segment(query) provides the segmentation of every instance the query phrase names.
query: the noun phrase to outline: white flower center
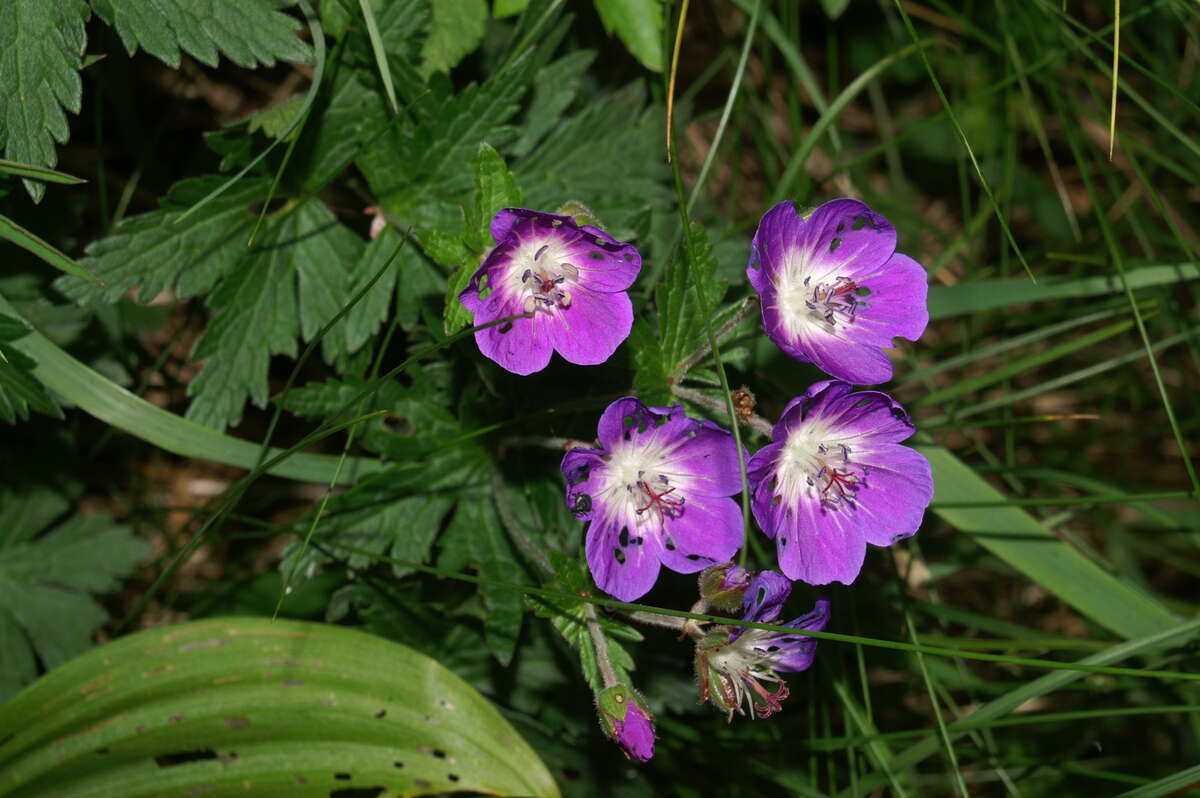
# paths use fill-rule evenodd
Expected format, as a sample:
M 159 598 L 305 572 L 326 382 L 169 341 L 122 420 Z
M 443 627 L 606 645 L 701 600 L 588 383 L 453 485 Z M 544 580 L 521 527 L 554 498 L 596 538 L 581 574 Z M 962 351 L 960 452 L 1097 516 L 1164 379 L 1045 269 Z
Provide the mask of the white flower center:
M 525 312 L 541 311 L 549 313 L 556 308 L 564 310 L 570 307 L 572 303 L 570 289 L 578 279 L 579 271 L 568 259 L 565 253 L 567 243 L 556 237 L 522 242 L 512 255 L 512 265 L 509 272 L 510 286 L 514 293 L 524 296 L 523 307 Z
M 777 463 L 776 470 L 773 502 L 777 504 L 785 502 L 792 506 L 801 498 L 820 503 L 829 510 L 855 506 L 855 493 L 866 484 L 867 467 L 852 460 L 853 451 L 845 440 L 835 436 L 829 426 L 815 422 L 810 422 L 793 431 L 789 436 Z

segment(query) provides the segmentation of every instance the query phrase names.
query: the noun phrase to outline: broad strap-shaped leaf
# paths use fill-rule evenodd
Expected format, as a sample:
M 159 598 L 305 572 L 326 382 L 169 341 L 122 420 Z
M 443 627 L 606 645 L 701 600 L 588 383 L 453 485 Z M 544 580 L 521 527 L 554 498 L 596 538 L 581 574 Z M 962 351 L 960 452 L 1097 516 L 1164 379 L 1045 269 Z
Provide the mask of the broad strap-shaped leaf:
M 69 136 L 69 126 L 63 108 L 77 114 L 81 108 L 82 86 L 78 72 L 86 43 L 85 23 L 91 13 L 85 0 L 7 0 L 0 4 L 0 140 L 7 159 L 37 167 L 53 167 L 57 162 L 54 142 L 65 143 Z M 25 185 L 34 201 L 40 201 L 46 187 L 38 181 L 25 180 Z
M 46 668 L 53 668 L 90 647 L 92 634 L 109 616 L 93 595 L 111 592 L 148 553 L 149 547 L 126 527 L 116 525 L 107 515 L 76 516 L 37 538 L 43 522 L 62 512 L 64 504 L 56 494 L 34 493 L 39 502 L 45 502 L 51 513 L 39 512 L 22 497 L 23 489 L 7 489 L 0 493 L 0 525 L 11 532 L 0 539 L 0 638 L 5 644 L 0 664 L 0 702 L 34 677 L 38 660 Z
M 280 3 L 274 0 L 91 0 L 98 15 L 115 28 L 130 55 L 142 48 L 173 68 L 180 66 L 181 50 L 210 66 L 217 66 L 219 53 L 242 67 L 271 66 L 278 60 L 304 62 L 311 60 L 311 49 L 296 36 L 302 22 L 280 10 Z
M 363 247 L 359 238 L 342 226 L 318 200 L 308 200 L 267 228 L 258 241 L 210 298 L 213 314 L 209 327 L 195 345 L 194 358 L 208 360 L 188 388 L 193 399 L 187 418 L 218 429 L 239 423 L 247 397 L 259 407 L 265 406 L 268 395 L 267 375 L 271 354 L 296 355 L 299 335 L 310 341 L 324 323 L 331 319 L 348 299 L 349 273 L 346 265 L 357 260 Z
M 532 749 L 484 697 L 437 662 L 404 646 L 351 629 L 322 624 L 231 617 L 151 629 L 118 640 L 60 667 L 0 708 L 0 727 L 11 732 L 0 746 L 0 796 L 68 794 L 138 798 L 165 795 L 282 795 L 311 798 L 362 792 L 396 797 L 456 792 L 558 797 L 555 781 Z
M 940 447 L 918 445 L 918 450 L 931 462 L 935 484 L 934 509 L 944 521 L 974 537 L 976 541 L 1033 581 L 1097 623 L 1126 638 L 1135 638 L 1154 634 L 1173 627 L 1179 621 L 1164 605 L 1135 586 L 1110 574 L 1061 539 L 1034 517 L 1019 507 L 994 506 L 970 507 L 937 506 L 952 503 L 1002 504 L 1004 496 L 950 452 Z

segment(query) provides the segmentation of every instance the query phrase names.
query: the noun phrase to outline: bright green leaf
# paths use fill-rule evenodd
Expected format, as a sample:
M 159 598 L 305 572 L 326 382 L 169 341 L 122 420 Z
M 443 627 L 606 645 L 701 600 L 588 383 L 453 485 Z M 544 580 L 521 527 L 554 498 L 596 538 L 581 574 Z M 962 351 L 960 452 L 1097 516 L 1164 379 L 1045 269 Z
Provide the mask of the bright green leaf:
M 121 798 L 200 794 L 286 795 L 295 798 L 327 798 L 332 794 L 383 787 L 391 797 L 464 792 L 556 798 L 559 790 L 541 760 L 489 702 L 441 664 L 407 647 L 351 629 L 279 619 L 226 618 L 146 630 L 101 647 L 51 673 L 0 708 L 0 728 L 16 731 L 0 754 L 0 796 L 68 794 Z M 215 758 L 181 756 L 199 749 L 215 751 Z
M 77 114 L 81 108 L 82 86 L 78 72 L 86 43 L 85 24 L 91 13 L 85 0 L 8 0 L 0 4 L 0 112 L 0 139 L 7 157 L 13 161 L 36 167 L 52 167 L 58 162 L 53 142 L 65 143 L 69 136 L 69 126 L 63 108 Z M 36 203 L 42 198 L 45 188 L 42 183 L 26 178 L 25 187 Z
M 493 16 L 498 19 L 503 18 L 521 13 L 528 6 L 529 0 L 494 0 L 493 7 Z
M 181 49 L 208 66 L 217 66 L 219 52 L 242 67 L 271 66 L 277 61 L 308 62 L 312 57 L 311 49 L 296 36 L 301 21 L 281 11 L 275 0 L 156 0 L 152 3 L 141 0 L 91 0 L 97 14 L 116 30 L 130 55 L 142 48 L 175 69 L 180 65 Z
M 661 0 L 595 0 L 595 5 L 606 31 L 611 33 L 615 31 L 629 50 L 646 68 L 659 73 L 663 68 L 663 5 Z

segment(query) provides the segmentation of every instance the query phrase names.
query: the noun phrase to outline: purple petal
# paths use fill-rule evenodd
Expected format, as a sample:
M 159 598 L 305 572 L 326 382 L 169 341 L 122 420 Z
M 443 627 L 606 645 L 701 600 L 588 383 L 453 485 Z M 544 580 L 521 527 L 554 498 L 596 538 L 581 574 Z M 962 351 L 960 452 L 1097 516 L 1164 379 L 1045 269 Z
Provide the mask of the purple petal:
M 617 241 L 603 231 L 590 226 L 583 226 L 583 233 L 570 251 L 573 256 L 572 264 L 579 270 L 581 281 L 594 291 L 610 292 L 623 291 L 630 287 L 640 272 L 642 264 L 641 255 L 633 245 Z
M 538 212 L 520 208 L 504 208 L 497 212 L 490 224 L 490 231 L 493 239 L 497 244 L 501 244 L 509 237 L 514 226 L 535 216 Z M 548 213 L 544 216 L 553 216 Z M 564 217 L 553 217 L 560 219 Z
M 624 397 L 613 402 L 604 411 L 598 423 L 598 439 L 603 447 L 610 451 L 624 441 L 629 443 L 636 437 L 641 445 L 656 440 L 663 427 L 669 426 L 671 434 L 678 435 L 687 427 L 687 420 L 681 405 L 675 405 L 667 408 L 649 407 L 635 397 Z
M 787 502 L 775 502 L 769 479 L 760 483 L 752 504 L 754 516 L 767 537 L 775 539 L 780 568 L 787 577 L 814 585 L 827 584 L 835 581 L 850 585 L 860 571 L 865 555 L 865 541 L 859 526 L 845 522 L 840 511 L 831 511 L 821 506 L 819 502 L 803 499 L 790 506 Z
M 613 720 L 613 733 L 616 741 L 630 758 L 642 762 L 648 761 L 654 756 L 655 734 L 653 722 L 644 710 L 635 703 L 629 703 L 624 720 Z
M 874 274 L 858 279 L 858 284 L 870 292 L 863 297 L 866 307 L 857 312 L 855 324 L 846 327 L 851 333 L 862 329 L 870 332 L 871 340 L 880 341 L 879 346 L 892 347 L 894 338 L 900 337 L 915 341 L 923 334 L 928 322 L 927 296 L 928 292 L 928 277 L 924 268 L 912 258 L 897 252 Z
M 593 494 L 599 489 L 606 465 L 602 459 L 603 450 L 579 449 L 571 449 L 564 457 L 560 467 L 567 483 L 566 505 L 572 512 L 576 519 L 583 521 L 593 520 L 595 510 Z
M 680 445 L 675 455 L 667 461 L 670 471 L 695 475 L 680 484 L 685 486 L 689 496 L 693 494 L 714 497 L 730 496 L 741 491 L 741 481 L 739 461 L 736 445 L 732 434 L 709 421 L 688 419 L 691 425 L 680 432 L 689 438 Z
M 783 634 L 771 642 L 780 647 L 773 660 L 773 667 L 779 671 L 803 671 L 811 667 L 818 641 L 813 638 L 796 634 Z M 812 612 L 786 624 L 795 628 L 814 631 L 822 631 L 828 623 L 830 603 L 827 599 L 819 599 Z
M 780 442 L 785 441 L 788 435 L 808 424 L 817 424 L 829 428 L 831 437 L 857 445 L 861 442 L 878 443 L 897 443 L 910 437 L 915 429 L 905 409 L 887 394 L 879 391 L 863 391 L 851 393 L 851 386 L 843 382 L 827 381 L 810 387 L 809 391 L 788 404 L 773 432 L 773 437 Z
M 813 211 L 796 237 L 794 246 L 807 254 L 811 261 L 814 275 L 834 277 L 841 275 L 852 277 L 856 273 L 866 273 L 887 261 L 896 250 L 896 231 L 886 218 L 874 212 L 864 203 L 858 200 L 842 198 L 826 202 Z
M 783 606 L 790 594 L 792 587 L 792 581 L 775 571 L 764 571 L 756 574 L 743 598 L 743 620 L 762 623 L 771 623 L 778 619 Z
M 636 520 L 628 517 L 629 513 L 621 512 L 608 517 L 594 519 L 588 527 L 585 542 L 585 551 L 590 570 L 598 586 L 606 592 L 622 601 L 633 601 L 648 592 L 654 585 L 660 570 L 660 558 L 662 553 L 657 535 L 636 536 Z
M 605 362 L 629 335 L 633 320 L 632 303 L 625 292 L 601 293 L 589 290 L 581 284 L 574 291 L 570 307 L 556 311 L 547 323 L 547 331 L 554 348 L 566 361 L 580 365 L 595 365 Z M 538 311 L 537 316 L 546 315 Z
M 924 512 L 932 498 L 934 486 L 929 462 L 922 454 L 908 447 L 895 444 L 881 444 L 870 450 L 856 451 L 856 461 L 867 467 L 865 479 L 854 493 L 857 510 L 846 519 L 857 526 L 866 541 L 876 546 L 887 546 L 915 534 L 921 524 Z
M 532 318 L 520 318 L 476 331 L 475 339 L 482 354 L 509 371 L 522 376 L 542 370 L 547 366 L 553 352 L 551 319 L 545 313 L 535 313 Z M 476 315 L 475 322 L 478 326 L 497 319 L 522 313 L 523 309 L 514 298 L 493 310 L 490 305 Z
M 694 497 L 690 495 L 678 516 L 664 520 L 661 556 L 662 563 L 670 569 L 680 573 L 693 573 L 711 565 L 731 559 L 743 543 L 743 523 L 739 505 L 731 498 Z

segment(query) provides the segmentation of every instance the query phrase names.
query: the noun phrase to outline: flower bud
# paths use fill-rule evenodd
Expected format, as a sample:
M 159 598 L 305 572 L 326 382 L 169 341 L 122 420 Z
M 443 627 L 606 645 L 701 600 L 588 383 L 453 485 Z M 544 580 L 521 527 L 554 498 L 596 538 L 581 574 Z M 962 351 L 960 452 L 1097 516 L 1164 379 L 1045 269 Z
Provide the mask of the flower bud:
M 621 747 L 628 758 L 642 762 L 649 761 L 654 753 L 655 730 L 652 716 L 646 708 L 640 696 L 628 685 L 619 684 L 608 688 L 597 694 L 597 706 L 602 726 L 608 736 Z
M 708 567 L 702 571 L 699 578 L 699 589 L 701 598 L 711 607 L 727 612 L 741 609 L 744 595 L 751 582 L 751 573 L 733 562 Z

